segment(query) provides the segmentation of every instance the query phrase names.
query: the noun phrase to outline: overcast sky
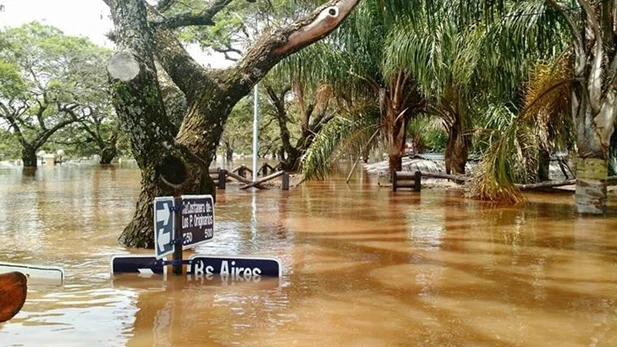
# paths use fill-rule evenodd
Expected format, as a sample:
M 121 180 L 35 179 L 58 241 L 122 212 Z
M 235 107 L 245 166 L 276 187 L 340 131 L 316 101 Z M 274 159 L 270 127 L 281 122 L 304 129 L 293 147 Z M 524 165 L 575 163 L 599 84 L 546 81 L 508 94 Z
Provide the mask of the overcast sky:
M 0 27 L 14 27 L 33 21 L 39 21 L 57 27 L 68 35 L 88 37 L 97 44 L 109 47 L 114 46 L 104 35 L 113 29 L 113 25 L 109 17 L 109 7 L 101 0 L 0 0 L 0 5 L 4 5 L 4 10 L 0 12 Z M 204 55 L 196 46 L 188 50 L 201 63 L 209 63 L 213 68 L 228 67 L 231 63 L 218 54 L 213 57 Z
M 111 46 L 111 44 L 104 35 L 112 29 L 112 24 L 109 18 L 109 9 L 102 0 L 0 0 L 0 4 L 4 5 L 4 11 L 0 13 L 0 26 L 4 27 L 8 26 L 12 27 L 36 20 L 57 27 L 62 30 L 65 34 L 79 36 L 87 36 L 94 42 L 100 45 Z

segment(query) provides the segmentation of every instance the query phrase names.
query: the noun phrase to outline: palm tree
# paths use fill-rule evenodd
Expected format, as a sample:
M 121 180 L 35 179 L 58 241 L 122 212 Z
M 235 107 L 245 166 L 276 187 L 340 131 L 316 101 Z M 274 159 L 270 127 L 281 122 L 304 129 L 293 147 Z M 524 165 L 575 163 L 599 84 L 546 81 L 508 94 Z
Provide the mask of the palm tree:
M 358 121 L 357 116 L 370 114 L 376 109 L 379 115 L 377 122 L 364 129 L 371 133 L 381 128 L 381 133 L 387 148 L 390 170 L 401 170 L 405 144 L 407 126 L 409 119 L 423 111 L 425 102 L 418 85 L 411 71 L 404 66 L 386 73 L 384 65 L 388 34 L 393 31 L 400 20 L 409 20 L 412 13 L 418 10 L 413 3 L 390 0 L 385 1 L 367 0 L 362 2 L 351 16 L 329 40 L 314 46 L 289 59 L 287 63 L 296 76 L 305 83 L 317 84 L 324 80 L 332 87 L 333 97 L 339 101 L 339 109 L 356 114 L 353 120 L 341 118 L 329 124 L 329 128 L 341 127 L 351 132 L 354 125 L 366 125 L 364 120 Z M 317 162 L 326 163 L 328 159 L 313 154 L 305 156 L 305 166 L 307 160 L 312 160 L 310 166 Z M 327 131 L 323 134 L 329 133 L 336 134 L 338 139 L 345 132 Z M 321 154 L 334 152 L 317 150 Z M 366 108 L 361 111 L 359 104 Z M 325 142 L 315 140 L 315 144 Z
M 603 0 L 573 0 L 569 1 L 549 0 L 528 0 L 509 7 L 510 1 L 498 1 L 502 6 L 500 24 L 501 28 L 507 28 L 494 37 L 500 45 L 510 45 L 512 55 L 521 56 L 532 54 L 552 46 L 555 40 L 561 40 L 566 35 L 573 52 L 571 93 L 570 98 L 572 119 L 574 124 L 577 153 L 576 175 L 577 179 L 575 201 L 576 210 L 580 213 L 589 214 L 601 214 L 606 212 L 608 164 L 610 143 L 617 117 L 617 83 L 617 53 L 616 10 L 614 2 Z M 529 32 L 538 33 L 533 41 L 529 37 Z M 496 1 L 482 1 L 484 5 Z M 520 12 L 511 12 L 512 8 Z
M 445 153 L 446 169 L 447 173 L 464 174 L 471 144 L 471 118 L 475 104 L 482 100 L 473 91 L 479 89 L 482 77 L 478 68 L 480 60 L 480 46 L 485 28 L 467 29 L 460 29 L 449 12 L 433 14 L 441 20 L 418 25 L 417 21 L 400 21 L 388 38 L 385 63 L 387 74 L 394 73 L 404 67 L 411 72 L 425 101 L 424 112 L 440 118 L 446 130 L 448 137 Z

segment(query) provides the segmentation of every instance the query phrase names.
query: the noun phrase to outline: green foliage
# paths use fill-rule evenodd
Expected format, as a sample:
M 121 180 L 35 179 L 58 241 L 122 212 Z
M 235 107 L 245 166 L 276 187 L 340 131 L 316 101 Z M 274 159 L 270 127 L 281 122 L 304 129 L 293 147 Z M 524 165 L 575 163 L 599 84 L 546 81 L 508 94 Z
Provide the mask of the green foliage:
M 365 150 L 365 146 L 376 145 L 376 143 L 369 142 L 375 132 L 381 130 L 376 125 L 375 119 L 369 115 L 361 115 L 355 119 L 336 117 L 324 127 L 322 131 L 317 135 L 312 145 L 308 150 L 302 159 L 301 170 L 303 179 L 322 179 L 332 170 L 337 161 L 345 154 L 350 153 L 355 153 L 357 157 Z
M 534 131 L 533 126 L 527 123 L 516 121 L 514 115 L 509 116 L 513 120 L 491 145 L 474 173 L 470 187 L 470 195 L 481 200 L 498 201 L 516 204 L 524 201 L 524 198 L 514 183 L 525 183 L 534 179 L 529 174 L 529 167 L 537 166 L 538 143 Z M 509 113 L 505 109 L 501 112 Z
M 444 151 L 447 143 L 447 134 L 440 120 L 433 117 L 423 116 L 425 117 L 419 117 L 412 119 L 408 125 L 408 134 L 411 142 L 412 142 L 419 153 L 430 152 L 440 153 Z
M 13 160 L 19 158 L 21 154 L 21 146 L 17 140 L 10 132 L 0 128 L 0 160 Z
M 66 36 L 56 28 L 35 22 L 15 28 L 8 28 L 1 31 L 0 50 L 0 117 L 1 123 L 24 147 L 35 148 L 42 148 L 57 131 L 76 122 L 82 122 L 80 127 L 72 127 L 64 132 L 64 142 L 74 142 L 86 135 L 76 133 L 78 128 L 84 131 L 88 124 L 98 124 L 96 131 L 104 129 L 107 123 L 113 123 L 105 66 L 110 54 L 109 50 L 96 46 L 86 38 Z

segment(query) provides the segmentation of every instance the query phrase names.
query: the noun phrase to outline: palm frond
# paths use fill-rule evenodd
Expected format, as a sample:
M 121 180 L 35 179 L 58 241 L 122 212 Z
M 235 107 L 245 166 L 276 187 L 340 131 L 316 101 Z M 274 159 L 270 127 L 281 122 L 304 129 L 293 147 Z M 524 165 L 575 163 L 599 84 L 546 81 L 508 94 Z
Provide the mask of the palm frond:
M 524 197 L 514 183 L 526 183 L 534 179 L 531 173 L 535 173 L 530 167 L 537 168 L 538 141 L 533 126 L 526 122 L 521 121 L 512 114 L 512 121 L 496 140 L 492 142 L 488 150 L 484 155 L 482 160 L 474 172 L 470 185 L 469 196 L 483 200 L 504 202 L 512 204 L 517 204 L 524 201 Z
M 336 162 L 342 154 L 347 153 L 352 149 L 352 153 L 358 153 L 358 148 L 365 147 L 368 140 L 378 127 L 375 118 L 366 116 L 355 119 L 337 117 L 328 123 L 316 136 L 311 146 L 302 158 L 301 165 L 301 171 L 303 179 L 308 180 L 317 178 L 322 179 L 333 169 Z

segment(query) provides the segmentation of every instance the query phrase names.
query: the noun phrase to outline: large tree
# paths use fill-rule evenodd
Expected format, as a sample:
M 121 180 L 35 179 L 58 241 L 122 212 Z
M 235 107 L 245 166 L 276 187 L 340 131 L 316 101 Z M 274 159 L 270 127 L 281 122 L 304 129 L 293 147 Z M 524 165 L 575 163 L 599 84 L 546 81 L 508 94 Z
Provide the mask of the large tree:
M 34 22 L 19 27 L 3 30 L 0 42 L 0 116 L 22 146 L 22 159 L 25 167 L 37 167 L 36 151 L 42 146 L 59 130 L 70 124 L 81 120 L 90 114 L 90 104 L 94 103 L 92 91 L 98 88 L 104 88 L 104 63 L 107 51 L 93 44 L 85 38 L 65 36 L 61 31 L 53 27 Z
M 214 188 L 207 170 L 213 158 L 228 116 L 234 105 L 282 59 L 322 38 L 336 28 L 351 12 L 359 0 L 331 0 L 308 15 L 290 24 L 267 30 L 246 52 L 233 67 L 222 70 L 205 69 L 189 55 L 177 38 L 173 29 L 196 25 L 212 25 L 214 16 L 234 0 L 214 0 L 198 11 L 182 12 L 169 12 L 177 2 L 172 0 L 163 0 L 153 7 L 142 0 L 105 0 L 110 6 L 115 28 L 114 36 L 118 48 L 107 66 L 111 81 L 115 108 L 123 125 L 130 135 L 133 153 L 142 173 L 141 190 L 134 217 L 121 235 L 121 242 L 129 246 L 153 248 L 152 215 L 152 200 L 157 196 L 185 193 L 215 193 Z M 187 110 L 177 135 L 166 113 L 157 78 L 155 59 L 159 62 L 168 75 L 186 96 Z

